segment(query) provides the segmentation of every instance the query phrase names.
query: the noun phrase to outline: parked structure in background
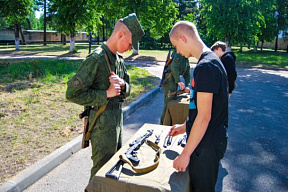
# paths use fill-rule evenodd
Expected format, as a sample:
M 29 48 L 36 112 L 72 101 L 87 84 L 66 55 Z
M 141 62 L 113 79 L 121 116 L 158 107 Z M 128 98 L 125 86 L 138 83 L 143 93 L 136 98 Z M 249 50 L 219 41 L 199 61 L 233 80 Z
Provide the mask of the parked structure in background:
M 34 43 L 43 43 L 44 35 L 44 31 L 42 30 L 24 30 L 23 33 L 24 34 L 25 42 L 29 44 Z M 67 36 L 56 31 L 46 31 L 47 37 L 46 36 L 47 42 L 48 43 L 58 43 L 65 44 L 70 42 L 70 37 L 69 35 Z M 15 37 L 14 30 L 6 29 L 0 29 L 0 44 L 15 44 Z M 280 31 L 280 33 L 278 36 L 278 49 L 284 50 L 288 50 L 288 29 L 285 31 Z M 86 32 L 79 32 L 75 37 L 75 41 L 78 42 L 89 42 L 89 34 Z M 266 49 L 266 48 L 270 49 L 274 49 L 275 47 L 275 42 L 264 42 L 262 46 L 262 42 L 258 42 L 257 47 Z M 102 38 L 98 38 L 94 35 L 92 34 L 91 42 L 92 44 L 96 42 L 102 42 Z M 23 41 L 22 38 L 20 38 L 21 43 L 21 45 Z
M 283 30 L 279 31 L 278 38 L 278 42 L 277 49 L 279 49 L 286 50 L 288 53 L 288 28 L 285 30 Z M 258 48 L 270 48 L 275 49 L 275 42 L 264 42 L 262 46 L 262 42 L 259 42 L 258 44 Z
M 23 31 L 25 42 L 29 44 L 34 43 L 43 43 L 44 35 L 44 31 L 42 30 L 25 30 Z M 65 44 L 70 41 L 70 37 L 56 31 L 46 31 L 46 35 L 47 43 L 60 43 Z M 14 30 L 4 29 L 0 29 L 0 44 L 7 44 L 7 43 L 11 44 L 15 44 L 15 37 Z M 76 42 L 88 42 L 89 38 L 89 34 L 85 32 L 79 32 L 74 38 Z M 98 39 L 92 35 L 92 42 L 96 42 Z M 22 38 L 20 38 L 21 43 L 23 42 Z

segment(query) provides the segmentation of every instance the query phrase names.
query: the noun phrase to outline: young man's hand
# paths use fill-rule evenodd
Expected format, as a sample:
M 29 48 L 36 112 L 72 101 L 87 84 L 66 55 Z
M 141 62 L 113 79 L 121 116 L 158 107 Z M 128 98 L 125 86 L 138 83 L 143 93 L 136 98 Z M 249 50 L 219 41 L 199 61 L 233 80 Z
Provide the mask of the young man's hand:
M 172 126 L 168 134 L 168 135 L 173 137 L 183 133 L 185 133 L 186 129 L 186 122 L 182 123 L 184 124 L 177 124 Z
M 177 156 L 173 162 L 173 168 L 177 170 L 177 171 L 184 172 L 185 172 L 188 165 L 190 161 L 190 155 L 186 155 L 182 153 L 178 156 Z

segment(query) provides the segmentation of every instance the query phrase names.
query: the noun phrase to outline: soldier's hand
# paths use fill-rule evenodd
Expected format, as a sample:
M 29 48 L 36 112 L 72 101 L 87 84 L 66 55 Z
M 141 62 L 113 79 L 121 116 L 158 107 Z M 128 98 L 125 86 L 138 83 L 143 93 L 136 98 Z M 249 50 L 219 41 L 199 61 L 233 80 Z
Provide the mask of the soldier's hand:
M 190 88 L 189 87 L 185 87 L 185 93 L 190 93 Z
M 107 98 L 114 97 L 120 95 L 121 91 L 121 89 L 120 85 L 115 83 L 111 83 L 107 91 L 106 90 Z
M 180 90 L 184 90 L 185 86 L 183 82 L 178 82 L 179 87 L 180 85 Z
M 122 79 L 117 75 L 113 72 L 111 72 L 111 76 L 109 78 L 110 83 L 113 84 L 118 84 L 122 87 L 125 86 L 125 81 Z

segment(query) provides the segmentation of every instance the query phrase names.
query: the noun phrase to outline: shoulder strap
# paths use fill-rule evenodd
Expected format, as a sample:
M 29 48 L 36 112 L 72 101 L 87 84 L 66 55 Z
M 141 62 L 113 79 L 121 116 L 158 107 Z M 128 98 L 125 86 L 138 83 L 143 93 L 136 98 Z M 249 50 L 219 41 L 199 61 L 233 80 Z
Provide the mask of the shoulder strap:
M 93 121 L 86 135 L 85 136 L 85 141 L 89 141 L 90 139 L 91 134 L 94 126 L 98 117 L 105 111 L 107 104 L 102 106 L 101 106 L 97 112 Z M 109 59 L 105 50 L 103 48 L 102 50 L 104 51 L 105 55 L 106 62 L 110 73 L 111 75 L 111 69 Z M 108 99 L 107 103 L 108 103 L 110 99 Z
M 120 160 L 121 160 L 129 164 L 132 169 L 137 173 L 146 173 L 151 171 L 157 168 L 159 164 L 160 158 L 161 148 L 156 144 L 148 140 L 147 139 L 147 144 L 151 146 L 152 148 L 156 149 L 155 161 L 156 162 L 151 165 L 146 167 L 139 168 L 134 166 L 131 161 L 128 158 L 127 159 L 125 154 L 122 154 L 119 156 Z
M 105 50 L 103 48 L 103 50 L 105 53 L 105 57 L 107 65 L 108 65 L 109 71 L 111 74 L 111 69 L 109 59 L 107 54 Z
M 85 136 L 85 141 L 89 141 L 90 139 L 91 134 L 94 126 L 98 117 L 103 113 L 106 108 L 106 105 L 102 105 L 104 106 L 101 106 L 99 110 L 98 110 L 92 123 L 91 126 L 90 126 L 88 131 L 86 135 Z M 108 101 L 107 102 L 108 104 Z
M 170 72 L 168 76 L 164 79 L 162 84 L 163 84 L 172 76 L 172 72 Z

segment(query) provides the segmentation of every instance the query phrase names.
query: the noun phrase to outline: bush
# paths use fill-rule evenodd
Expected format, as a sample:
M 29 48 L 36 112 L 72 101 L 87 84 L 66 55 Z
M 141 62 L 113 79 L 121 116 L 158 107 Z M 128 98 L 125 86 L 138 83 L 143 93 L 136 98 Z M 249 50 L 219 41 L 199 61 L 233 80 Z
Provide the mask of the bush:
M 76 47 L 74 47 L 72 51 L 73 53 L 77 53 L 77 51 L 78 51 Z

